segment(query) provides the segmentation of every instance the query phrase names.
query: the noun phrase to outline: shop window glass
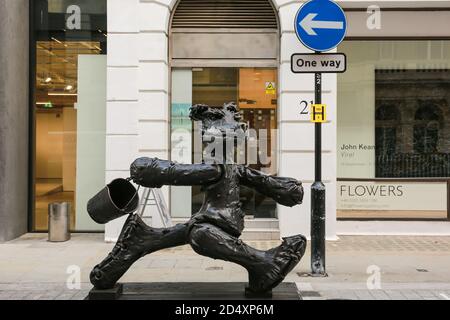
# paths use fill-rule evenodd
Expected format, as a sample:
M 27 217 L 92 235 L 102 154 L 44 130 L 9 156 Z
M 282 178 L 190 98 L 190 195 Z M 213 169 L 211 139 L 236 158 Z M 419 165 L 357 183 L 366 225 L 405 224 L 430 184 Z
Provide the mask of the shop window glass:
M 89 197 L 104 185 L 105 179 L 104 159 L 106 94 L 106 51 L 107 47 L 106 14 L 106 0 L 87 1 L 83 0 L 34 0 L 33 4 L 34 16 L 35 75 L 34 96 L 34 143 L 35 147 L 34 162 L 34 205 L 32 226 L 34 231 L 46 231 L 48 227 L 48 205 L 53 202 L 69 202 L 71 208 L 70 217 L 71 229 L 84 231 L 95 230 L 99 228 L 86 214 L 85 205 Z
M 408 218 L 443 219 L 447 217 L 447 206 L 446 179 L 450 177 L 450 123 L 446 118 L 450 111 L 450 41 L 344 41 L 338 50 L 346 53 L 348 58 L 347 72 L 338 76 L 338 121 L 337 126 L 338 156 L 338 216 L 342 218 Z

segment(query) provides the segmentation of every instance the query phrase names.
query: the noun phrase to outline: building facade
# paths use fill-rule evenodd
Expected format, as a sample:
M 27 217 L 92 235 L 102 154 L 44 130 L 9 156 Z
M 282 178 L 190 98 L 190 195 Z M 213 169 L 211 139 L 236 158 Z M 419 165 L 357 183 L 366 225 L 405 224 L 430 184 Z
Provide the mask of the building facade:
M 118 177 L 128 177 L 130 163 L 137 157 L 148 156 L 188 163 L 199 161 L 195 140 L 196 128 L 187 117 L 191 104 L 204 103 L 217 106 L 232 100 L 239 105 L 243 119 L 254 132 L 258 151 L 250 165 L 271 174 L 293 177 L 303 181 L 306 193 L 303 205 L 292 208 L 283 207 L 249 190 L 242 190 L 241 197 L 248 217 L 246 239 L 274 239 L 298 233 L 310 235 L 310 188 L 314 178 L 314 127 L 310 122 L 309 107 L 314 98 L 313 75 L 291 73 L 291 54 L 311 52 L 299 42 L 294 31 L 294 17 L 302 2 L 281 0 L 228 1 L 184 0 L 60 0 L 30 1 L 2 0 L 3 25 L 0 40 L 12 43 L 11 34 L 21 40 L 1 50 L 0 63 L 20 72 L 0 76 L 1 126 L 0 218 L 6 222 L 0 229 L 0 240 L 12 239 L 27 231 L 47 231 L 47 207 L 50 202 L 66 201 L 72 203 L 71 226 L 74 231 L 104 231 L 86 213 L 86 201 L 107 183 Z M 450 124 L 450 1 L 339 1 L 346 13 L 349 27 L 346 38 L 336 51 L 346 53 L 348 61 L 347 72 L 341 75 L 327 74 L 323 76 L 323 102 L 328 105 L 327 121 L 323 130 L 323 179 L 327 189 L 327 238 L 336 239 L 339 234 L 380 233 L 449 234 Z M 198 207 L 202 196 L 196 187 L 163 187 L 163 193 L 174 221 L 185 221 Z M 124 219 L 119 219 L 105 226 L 105 238 L 112 242 L 118 235 Z M 160 226 L 161 222 L 154 206 L 148 205 L 149 224 Z M 17 19 L 30 25 L 13 25 Z

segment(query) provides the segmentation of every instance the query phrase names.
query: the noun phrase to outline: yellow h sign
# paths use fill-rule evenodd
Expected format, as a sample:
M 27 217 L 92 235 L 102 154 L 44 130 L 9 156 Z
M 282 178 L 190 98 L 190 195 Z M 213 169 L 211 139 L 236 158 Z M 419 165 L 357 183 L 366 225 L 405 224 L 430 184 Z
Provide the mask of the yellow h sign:
M 327 121 L 326 110 L 326 105 L 322 104 L 313 104 L 311 108 L 311 122 L 316 123 L 323 123 Z

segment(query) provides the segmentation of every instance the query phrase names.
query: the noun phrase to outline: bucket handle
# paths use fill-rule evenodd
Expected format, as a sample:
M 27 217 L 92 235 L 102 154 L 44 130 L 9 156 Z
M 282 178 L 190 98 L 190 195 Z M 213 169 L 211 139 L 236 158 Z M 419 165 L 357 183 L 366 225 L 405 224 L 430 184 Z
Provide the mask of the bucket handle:
M 128 203 L 125 205 L 123 209 L 120 210 L 126 214 L 132 214 L 133 212 L 134 211 L 128 212 L 126 211 L 127 207 L 131 204 L 135 197 L 138 196 L 139 191 L 141 186 L 139 184 L 138 187 L 135 193 Z M 133 179 L 130 177 L 125 179 L 128 181 L 129 182 Z

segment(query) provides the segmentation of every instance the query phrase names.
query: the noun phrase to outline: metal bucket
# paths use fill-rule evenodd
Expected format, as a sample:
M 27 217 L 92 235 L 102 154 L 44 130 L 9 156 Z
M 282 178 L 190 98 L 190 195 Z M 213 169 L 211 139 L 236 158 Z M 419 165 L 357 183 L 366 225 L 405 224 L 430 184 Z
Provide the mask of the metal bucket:
M 139 198 L 138 191 L 129 180 L 120 178 L 114 180 L 92 198 L 89 201 L 87 205 L 87 210 L 91 218 L 96 222 L 100 224 L 104 224 L 127 214 L 131 214 L 137 210 L 139 203 Z

